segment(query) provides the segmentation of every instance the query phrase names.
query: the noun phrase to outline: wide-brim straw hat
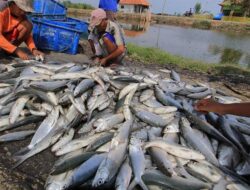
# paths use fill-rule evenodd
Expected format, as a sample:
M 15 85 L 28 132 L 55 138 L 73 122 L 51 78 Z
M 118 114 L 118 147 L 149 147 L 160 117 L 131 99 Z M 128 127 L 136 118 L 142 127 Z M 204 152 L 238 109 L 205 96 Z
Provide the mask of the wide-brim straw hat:
M 26 12 L 30 13 L 34 12 L 32 1 L 33 0 L 9 0 L 9 2 L 15 2 L 16 5 L 21 9 Z

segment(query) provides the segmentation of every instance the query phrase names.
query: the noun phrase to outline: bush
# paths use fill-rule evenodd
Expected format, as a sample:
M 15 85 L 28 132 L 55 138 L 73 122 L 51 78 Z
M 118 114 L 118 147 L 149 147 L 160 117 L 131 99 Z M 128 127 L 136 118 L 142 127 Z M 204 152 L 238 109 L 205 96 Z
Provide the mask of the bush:
M 196 22 L 195 20 L 192 26 L 195 28 L 202 29 L 210 29 L 211 27 L 211 22 L 210 22 L 206 20 L 202 20 L 200 21 L 196 20 Z

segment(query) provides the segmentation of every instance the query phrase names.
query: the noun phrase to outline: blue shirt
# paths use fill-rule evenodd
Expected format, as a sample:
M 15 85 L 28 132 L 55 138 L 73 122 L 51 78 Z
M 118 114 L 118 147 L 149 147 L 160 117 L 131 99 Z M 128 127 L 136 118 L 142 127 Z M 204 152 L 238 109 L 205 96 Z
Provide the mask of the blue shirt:
M 105 10 L 106 11 L 118 12 L 117 11 L 117 0 L 100 0 L 99 4 L 99 8 L 101 8 Z

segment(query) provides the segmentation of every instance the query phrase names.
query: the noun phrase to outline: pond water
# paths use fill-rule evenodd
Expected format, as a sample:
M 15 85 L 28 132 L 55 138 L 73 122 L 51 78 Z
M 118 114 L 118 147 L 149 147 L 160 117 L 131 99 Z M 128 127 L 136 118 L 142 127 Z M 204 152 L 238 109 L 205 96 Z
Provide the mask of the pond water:
M 181 27 L 166 25 L 161 25 L 153 24 L 142 22 L 132 23 L 134 22 L 126 22 L 122 21 L 121 24 L 125 31 L 126 41 L 132 43 L 142 46 L 147 47 L 154 47 L 159 48 L 163 50 L 172 54 L 181 56 L 185 58 L 189 58 L 203 61 L 209 63 L 224 63 L 237 64 L 241 66 L 246 68 L 250 68 L 250 35 L 249 35 L 221 32 L 209 30 L 202 30 L 198 29 Z
M 127 41 L 133 43 L 146 47 L 154 47 L 159 48 L 163 50 L 172 54 L 181 56 L 186 58 L 190 58 L 203 61 L 210 63 L 225 63 L 238 64 L 246 68 L 250 68 L 250 35 L 236 34 L 220 32 L 208 30 L 201 30 L 192 28 L 188 28 L 165 25 L 152 25 L 148 26 L 129 24 L 122 24 L 125 30 L 126 37 Z

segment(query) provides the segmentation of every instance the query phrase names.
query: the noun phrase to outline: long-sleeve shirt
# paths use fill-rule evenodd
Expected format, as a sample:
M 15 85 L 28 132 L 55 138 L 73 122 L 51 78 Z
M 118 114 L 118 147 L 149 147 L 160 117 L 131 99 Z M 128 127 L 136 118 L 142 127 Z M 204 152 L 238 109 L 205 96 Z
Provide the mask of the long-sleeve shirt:
M 5 2 L 0 0 L 0 49 L 2 49 L 10 53 L 13 53 L 16 49 L 17 47 L 9 42 L 7 38 L 6 39 L 7 34 L 12 33 L 12 32 L 23 20 L 23 18 L 16 18 L 11 15 L 10 9 L 8 5 L 8 2 Z M 28 39 L 25 42 L 29 49 L 31 50 L 35 48 L 36 47 L 33 38 L 31 34 Z

